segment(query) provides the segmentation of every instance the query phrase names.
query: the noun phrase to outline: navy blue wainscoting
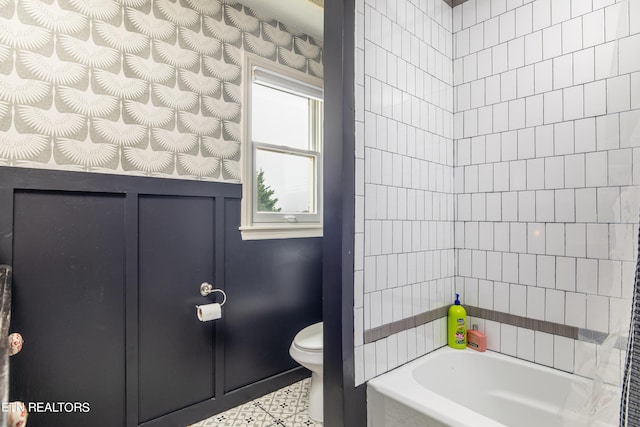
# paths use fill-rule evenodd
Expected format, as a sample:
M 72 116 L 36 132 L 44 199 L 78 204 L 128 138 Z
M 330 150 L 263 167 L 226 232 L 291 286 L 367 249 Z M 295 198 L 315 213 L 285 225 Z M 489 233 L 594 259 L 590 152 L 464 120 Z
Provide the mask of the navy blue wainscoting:
M 230 301 L 235 300 L 237 304 L 230 304 L 225 313 L 224 341 L 225 345 L 225 374 L 224 393 L 228 392 L 296 367 L 296 363 L 288 355 L 288 349 L 295 334 L 305 326 L 320 321 L 322 306 L 322 238 L 257 241 L 243 241 L 237 231 L 239 224 L 240 200 L 229 200 L 226 206 L 225 274 L 228 285 L 227 295 Z
M 31 412 L 29 427 L 176 426 L 187 425 L 291 383 L 309 374 L 288 357 L 288 347 L 297 330 L 322 318 L 322 240 L 318 238 L 263 241 L 242 241 L 239 233 L 241 185 L 216 183 L 0 167 L 0 263 L 13 265 L 13 296 L 11 331 L 24 334 L 24 349 L 10 359 L 10 399 L 28 402 L 88 402 L 90 412 Z M 215 294 L 202 298 L 198 286 L 205 280 L 225 290 L 228 296 L 221 321 L 203 323 L 196 319 L 195 305 L 217 301 Z

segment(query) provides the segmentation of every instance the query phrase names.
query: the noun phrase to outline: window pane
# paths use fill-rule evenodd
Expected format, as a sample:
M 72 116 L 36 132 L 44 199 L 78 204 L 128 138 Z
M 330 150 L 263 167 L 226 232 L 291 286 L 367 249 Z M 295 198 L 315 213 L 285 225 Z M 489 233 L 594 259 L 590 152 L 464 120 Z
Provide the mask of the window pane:
M 256 165 L 258 204 L 256 211 L 260 212 L 299 213 L 316 213 L 314 187 L 314 173 L 315 157 L 290 154 L 256 149 Z
M 282 145 L 306 150 L 310 149 L 309 114 L 310 102 L 308 98 L 296 95 L 255 83 L 252 85 L 251 124 L 252 128 L 251 132 L 253 141 L 266 143 L 274 145 Z

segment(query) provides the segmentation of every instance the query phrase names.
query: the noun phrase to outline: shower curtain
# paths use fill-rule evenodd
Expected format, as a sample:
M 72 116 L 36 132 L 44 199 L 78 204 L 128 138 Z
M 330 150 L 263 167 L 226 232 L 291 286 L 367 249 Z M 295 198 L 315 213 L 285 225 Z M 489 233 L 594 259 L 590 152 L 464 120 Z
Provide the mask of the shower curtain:
M 632 307 L 631 320 L 622 388 L 622 394 L 620 412 L 620 427 L 640 427 L 640 235 L 638 238 L 638 245 L 639 249 L 635 275 L 635 279 L 632 302 Z
M 10 266 L 6 265 L 0 265 L 0 404 L 4 405 L 8 400 L 9 395 L 8 391 L 9 385 L 9 345 L 8 336 L 11 308 L 11 282 L 12 270 Z M 0 426 L 7 426 L 7 413 L 3 409 L 0 413 Z

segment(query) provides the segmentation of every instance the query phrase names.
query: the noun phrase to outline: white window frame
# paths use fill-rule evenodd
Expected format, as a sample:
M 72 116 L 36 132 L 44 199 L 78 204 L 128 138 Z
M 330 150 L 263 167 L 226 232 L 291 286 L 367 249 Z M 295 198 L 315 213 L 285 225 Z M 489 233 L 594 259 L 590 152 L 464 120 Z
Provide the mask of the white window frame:
M 314 136 L 318 146 L 313 150 L 303 150 L 254 142 L 251 133 L 251 92 L 254 79 L 272 84 L 276 87 L 288 89 L 294 93 L 301 93 L 307 96 L 321 98 L 323 90 L 323 80 L 249 53 L 245 53 L 243 72 L 244 95 L 243 100 L 243 130 L 244 134 L 242 152 L 243 162 L 242 182 L 243 188 L 241 225 L 240 229 L 243 240 L 281 239 L 288 238 L 322 237 L 322 214 L 323 210 L 322 195 L 322 152 L 323 148 L 322 135 L 322 123 L 311 120 Z M 257 148 L 315 157 L 316 214 L 306 214 L 292 215 L 284 213 L 258 213 L 254 210 L 257 205 L 256 173 L 255 160 Z M 309 114 L 322 114 L 322 111 L 313 111 Z

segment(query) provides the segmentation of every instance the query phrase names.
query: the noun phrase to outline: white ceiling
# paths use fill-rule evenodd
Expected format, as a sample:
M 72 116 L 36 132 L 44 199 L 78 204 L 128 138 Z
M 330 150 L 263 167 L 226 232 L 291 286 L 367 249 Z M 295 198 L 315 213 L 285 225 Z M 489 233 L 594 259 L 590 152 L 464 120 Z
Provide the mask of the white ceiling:
M 316 0 L 239 0 L 239 2 L 262 15 L 270 17 L 281 22 L 291 28 L 302 32 L 316 39 L 323 40 L 323 27 L 324 9 L 318 3 L 324 4 L 324 1 Z

